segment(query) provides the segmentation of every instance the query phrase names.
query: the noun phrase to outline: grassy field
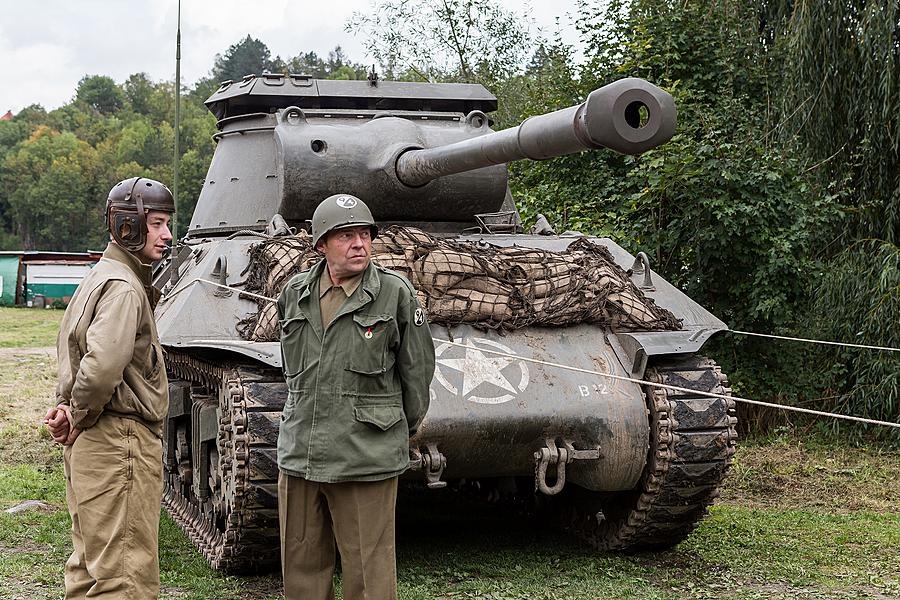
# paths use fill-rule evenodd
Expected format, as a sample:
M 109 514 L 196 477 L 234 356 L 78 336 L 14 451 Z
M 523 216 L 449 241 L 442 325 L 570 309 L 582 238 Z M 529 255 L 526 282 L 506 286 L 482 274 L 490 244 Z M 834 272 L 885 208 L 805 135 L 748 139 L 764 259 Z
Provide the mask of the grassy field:
M 55 345 L 60 321 L 64 311 L 55 309 L 35 309 L 0 307 L 0 348 L 12 348 L 45 347 Z
M 542 526 L 531 517 L 493 506 L 476 504 L 438 493 L 427 503 L 402 498 L 399 510 L 398 552 L 399 598 L 406 599 L 562 600 L 608 598 L 900 598 L 900 453 L 837 445 L 784 432 L 781 436 L 742 444 L 722 498 L 692 536 L 672 550 L 638 555 L 602 555 L 583 547 L 565 535 Z M 70 549 L 60 451 L 37 424 L 54 397 L 55 355 L 44 347 L 53 343 L 60 312 L 0 309 L 0 339 L 7 343 L 0 356 L 0 598 L 33 599 L 62 597 L 62 568 Z M 244 578 L 226 577 L 210 570 L 170 519 L 163 514 L 160 543 L 162 598 L 211 598 L 256 600 L 279 597 L 280 579 L 275 575 Z M 40 500 L 43 506 L 11 515 L 3 510 L 27 500 Z M 20 338 L 8 334 L 8 324 L 33 323 L 19 329 Z

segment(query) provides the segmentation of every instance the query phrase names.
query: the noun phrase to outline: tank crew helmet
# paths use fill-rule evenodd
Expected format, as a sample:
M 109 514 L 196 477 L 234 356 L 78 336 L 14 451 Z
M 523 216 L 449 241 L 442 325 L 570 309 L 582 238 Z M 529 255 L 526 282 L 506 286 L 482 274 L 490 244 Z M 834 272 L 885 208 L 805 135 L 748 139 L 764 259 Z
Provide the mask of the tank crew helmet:
M 316 247 L 328 232 L 344 228 L 368 225 L 371 231 L 372 239 L 378 235 L 378 229 L 369 209 L 363 201 L 357 197 L 349 194 L 335 194 L 322 201 L 313 212 L 312 227 L 313 247 Z
M 138 252 L 145 246 L 147 234 L 146 215 L 148 211 L 161 211 L 171 213 L 175 213 L 175 205 L 173 195 L 165 185 L 152 179 L 137 177 L 133 177 L 119 182 L 110 191 L 107 199 L 106 210 L 107 227 L 113 238 L 119 245 L 131 252 Z

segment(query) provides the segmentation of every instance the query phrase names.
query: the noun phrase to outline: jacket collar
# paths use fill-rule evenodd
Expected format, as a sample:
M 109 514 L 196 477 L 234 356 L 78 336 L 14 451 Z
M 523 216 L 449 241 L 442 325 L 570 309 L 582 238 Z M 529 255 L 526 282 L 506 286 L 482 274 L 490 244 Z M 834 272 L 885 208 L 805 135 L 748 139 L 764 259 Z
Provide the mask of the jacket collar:
M 343 310 L 338 313 L 343 314 L 347 312 L 352 312 L 374 300 L 380 292 L 381 282 L 375 264 L 370 260 L 360 284 L 348 300 Z M 299 292 L 298 301 L 302 301 L 310 295 L 312 289 L 322 275 L 327 262 L 323 258 L 308 271 L 304 277 L 297 278 L 290 286 Z
M 143 286 L 148 297 L 154 306 L 159 297 L 159 293 L 152 285 L 152 266 L 148 264 L 144 264 L 132 253 L 127 251 L 117 244 L 110 242 L 107 247 L 102 256 L 103 258 L 123 264 L 135 275 Z

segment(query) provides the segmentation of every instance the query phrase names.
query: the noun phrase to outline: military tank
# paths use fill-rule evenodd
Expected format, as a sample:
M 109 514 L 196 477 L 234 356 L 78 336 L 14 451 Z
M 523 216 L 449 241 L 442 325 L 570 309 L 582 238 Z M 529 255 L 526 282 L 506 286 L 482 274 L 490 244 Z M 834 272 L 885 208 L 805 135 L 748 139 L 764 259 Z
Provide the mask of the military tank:
M 381 226 L 411 226 L 437 237 L 477 247 L 537 249 L 561 253 L 584 236 L 571 232 L 556 235 L 546 223 L 540 231 L 524 232 L 507 184 L 506 162 L 522 159 L 538 160 L 598 148 L 637 154 L 667 141 L 675 131 L 676 115 L 671 95 L 641 79 L 623 79 L 595 91 L 580 105 L 528 119 L 516 128 L 493 132 L 487 114 L 496 109 L 498 100 L 480 85 L 368 81 L 330 81 L 268 73 L 224 83 L 205 103 L 218 120 L 217 146 L 188 231 L 154 275 L 164 294 L 155 312 L 170 379 L 170 408 L 165 431 L 165 506 L 214 568 L 230 572 L 264 570 L 278 565 L 276 439 L 286 393 L 278 341 L 248 341 L 237 334 L 237 324 L 259 310 L 260 296 L 242 292 L 253 247 L 303 229 L 319 201 L 334 193 L 350 193 L 365 199 Z M 504 332 L 463 322 L 432 327 L 437 359 L 429 413 L 410 445 L 410 486 L 478 489 L 496 497 L 529 495 L 541 498 L 558 523 L 600 550 L 636 550 L 672 546 L 690 533 L 715 498 L 735 450 L 736 420 L 733 401 L 703 396 L 703 392 L 729 393 L 727 379 L 713 361 L 698 354 L 705 341 L 727 326 L 653 271 L 645 254 L 632 255 L 608 238 L 587 240 L 605 249 L 637 290 L 679 319 L 679 326 L 670 330 L 618 331 L 587 323 L 563 327 L 526 327 Z M 671 384 L 684 391 L 665 390 L 639 381 Z

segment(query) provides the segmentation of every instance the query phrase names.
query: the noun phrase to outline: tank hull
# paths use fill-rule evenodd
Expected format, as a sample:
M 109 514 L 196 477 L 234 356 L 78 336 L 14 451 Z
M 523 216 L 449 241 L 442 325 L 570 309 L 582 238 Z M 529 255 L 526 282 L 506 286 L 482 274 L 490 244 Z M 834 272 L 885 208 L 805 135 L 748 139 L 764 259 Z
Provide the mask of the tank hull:
M 618 334 L 590 325 L 559 328 L 529 328 L 503 333 L 460 324 L 450 328 L 432 325 L 437 359 L 429 412 L 410 445 L 411 468 L 403 478 L 435 487 L 446 485 L 462 489 L 474 481 L 482 492 L 515 480 L 517 490 L 551 489 L 559 483 L 555 463 L 537 480 L 541 452 L 553 447 L 597 454 L 567 463 L 563 493 L 552 497 L 552 518 L 599 549 L 630 549 L 674 544 L 688 534 L 711 502 L 726 471 L 735 442 L 733 407 L 701 398 L 676 399 L 674 407 L 654 407 L 654 391 L 639 384 L 603 376 L 646 377 L 661 365 L 685 360 L 708 336 L 724 327 L 721 322 L 657 276 L 650 296 L 683 319 L 684 331 Z M 166 504 L 214 567 L 230 572 L 265 570 L 278 566 L 276 445 L 281 412 L 288 392 L 281 376 L 279 343 L 242 341 L 234 333 L 234 324 L 258 309 L 255 300 L 239 292 L 250 249 L 259 239 L 248 236 L 196 243 L 180 262 L 178 282 L 170 286 L 157 310 L 158 326 L 173 384 L 173 412 L 168 420 Z M 695 360 L 669 382 L 727 393 L 725 379 L 712 363 Z M 481 235 L 458 239 L 563 250 L 573 238 L 517 235 Z M 621 266 L 629 266 L 635 258 L 607 239 L 600 239 Z M 669 411 L 686 423 L 684 434 L 660 433 L 660 421 L 670 423 Z M 597 514 L 605 514 L 615 526 L 595 527 Z M 640 529 L 621 525 L 630 519 L 648 523 Z M 622 335 L 634 336 L 632 352 Z M 659 484 L 643 491 L 652 475 Z M 641 347 L 641 336 L 654 342 Z

